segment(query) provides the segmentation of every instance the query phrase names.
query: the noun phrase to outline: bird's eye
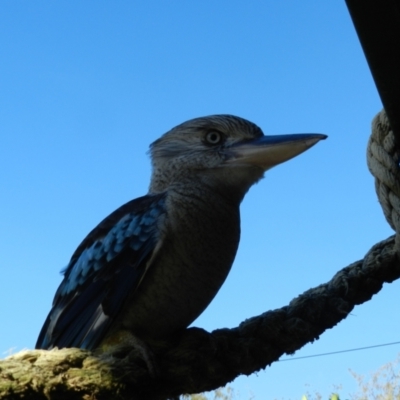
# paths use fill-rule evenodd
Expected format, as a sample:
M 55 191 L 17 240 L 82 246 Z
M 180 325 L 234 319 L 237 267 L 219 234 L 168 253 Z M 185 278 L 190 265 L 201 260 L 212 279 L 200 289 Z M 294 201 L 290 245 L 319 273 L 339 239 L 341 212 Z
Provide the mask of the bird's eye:
M 205 141 L 209 144 L 214 145 L 221 143 L 223 139 L 223 137 L 221 133 L 217 131 L 211 131 L 207 133 L 205 137 Z

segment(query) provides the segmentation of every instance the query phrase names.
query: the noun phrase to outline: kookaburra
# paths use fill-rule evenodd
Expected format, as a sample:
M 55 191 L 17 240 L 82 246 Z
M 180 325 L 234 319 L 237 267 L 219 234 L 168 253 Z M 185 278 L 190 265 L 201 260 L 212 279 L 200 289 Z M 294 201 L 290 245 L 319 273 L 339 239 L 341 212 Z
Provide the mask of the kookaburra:
M 64 278 L 56 292 L 52 308 L 39 335 L 36 347 L 43 349 L 70 347 L 93 349 L 114 341 L 122 333 L 127 332 L 144 341 L 165 338 L 189 326 L 204 310 L 215 296 L 230 271 L 238 247 L 240 235 L 240 221 L 239 206 L 249 188 L 263 177 L 265 171 L 298 155 L 327 136 L 320 134 L 297 134 L 278 136 L 265 136 L 260 128 L 247 120 L 231 115 L 215 115 L 190 120 L 175 127 L 151 144 L 152 175 L 148 194 L 128 202 L 113 212 L 88 234 L 73 254 L 64 272 Z

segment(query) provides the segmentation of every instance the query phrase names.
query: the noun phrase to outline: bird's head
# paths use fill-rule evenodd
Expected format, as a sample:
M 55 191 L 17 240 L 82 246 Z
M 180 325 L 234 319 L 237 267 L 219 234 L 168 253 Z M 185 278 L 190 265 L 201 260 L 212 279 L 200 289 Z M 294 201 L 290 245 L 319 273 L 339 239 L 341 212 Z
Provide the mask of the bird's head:
M 191 183 L 206 185 L 218 188 L 224 188 L 228 193 L 237 194 L 241 199 L 249 188 L 262 177 L 265 171 L 300 154 L 327 136 L 320 134 L 304 134 L 273 136 L 265 136 L 260 128 L 250 121 L 231 115 L 214 115 L 190 120 L 175 127 L 151 144 L 150 149 L 153 171 L 150 187 L 150 193 L 162 192 L 173 186 Z

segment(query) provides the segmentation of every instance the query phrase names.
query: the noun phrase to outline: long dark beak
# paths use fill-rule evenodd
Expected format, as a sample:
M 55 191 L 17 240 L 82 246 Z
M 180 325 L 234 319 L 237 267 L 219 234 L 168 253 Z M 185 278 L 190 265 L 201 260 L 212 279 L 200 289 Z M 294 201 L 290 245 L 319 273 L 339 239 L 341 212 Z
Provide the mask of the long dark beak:
M 242 165 L 244 164 L 258 166 L 265 170 L 269 169 L 294 157 L 302 153 L 310 148 L 318 142 L 327 138 L 327 135 L 321 134 L 289 134 L 291 135 L 269 136 L 263 136 L 254 140 L 238 142 L 229 148 L 229 158 L 225 164 L 232 164 Z

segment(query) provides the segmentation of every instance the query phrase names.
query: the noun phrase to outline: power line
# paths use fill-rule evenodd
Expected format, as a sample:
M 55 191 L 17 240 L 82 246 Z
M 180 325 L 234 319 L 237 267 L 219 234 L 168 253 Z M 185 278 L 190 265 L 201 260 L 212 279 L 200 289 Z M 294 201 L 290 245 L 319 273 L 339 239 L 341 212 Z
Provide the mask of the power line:
M 383 344 L 375 345 L 363 347 L 344 350 L 331 352 L 317 354 L 304 356 L 297 357 L 287 358 L 281 360 L 277 360 L 280 362 L 289 361 L 308 358 L 318 357 L 336 354 L 350 352 L 363 350 L 380 347 L 388 346 L 393 345 L 400 344 L 400 341 L 396 341 L 398 342 L 394 342 Z

